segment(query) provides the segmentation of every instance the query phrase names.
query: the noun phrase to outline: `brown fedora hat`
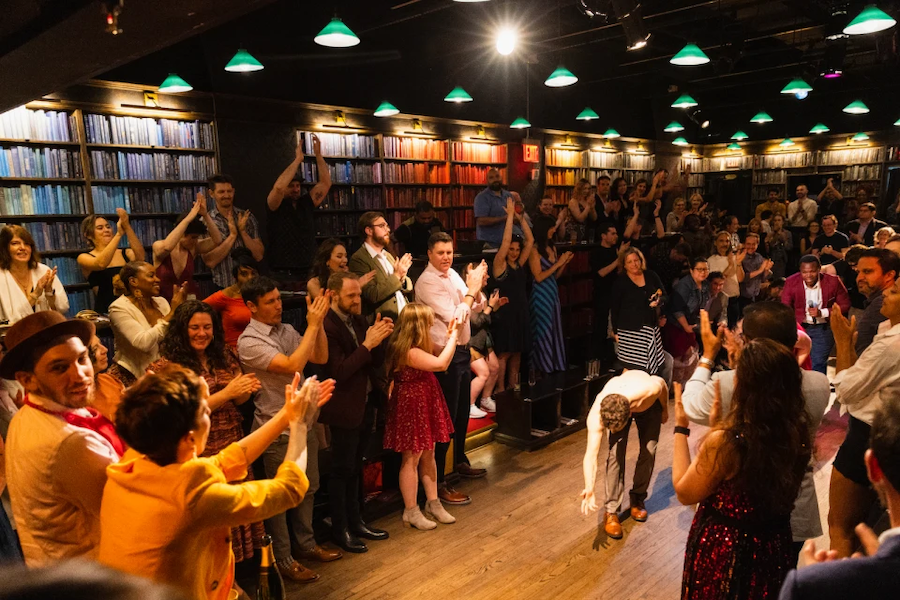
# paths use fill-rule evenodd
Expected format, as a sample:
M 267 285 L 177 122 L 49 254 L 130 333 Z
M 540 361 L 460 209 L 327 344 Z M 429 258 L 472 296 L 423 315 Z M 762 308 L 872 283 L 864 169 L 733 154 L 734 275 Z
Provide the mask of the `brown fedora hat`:
M 80 338 L 85 345 L 89 345 L 95 331 L 94 325 L 89 321 L 79 319 L 67 320 L 59 313 L 55 311 L 40 311 L 18 321 L 9 328 L 5 337 L 5 345 L 8 351 L 0 362 L 0 377 L 7 379 L 14 379 L 16 371 L 22 371 L 34 350 L 46 344 L 56 338 L 67 335 Z

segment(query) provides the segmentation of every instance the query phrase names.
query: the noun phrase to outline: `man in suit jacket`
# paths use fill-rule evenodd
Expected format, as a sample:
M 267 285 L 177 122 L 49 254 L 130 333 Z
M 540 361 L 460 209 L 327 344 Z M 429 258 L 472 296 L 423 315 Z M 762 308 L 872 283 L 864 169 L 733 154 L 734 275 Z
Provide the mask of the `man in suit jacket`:
M 876 208 L 874 204 L 870 202 L 865 202 L 859 205 L 858 212 L 858 218 L 847 223 L 847 230 L 851 244 L 861 243 L 869 247 L 874 246 L 874 239 L 876 231 L 881 228 L 888 226 L 885 222 L 875 218 Z
M 789 572 L 781 591 L 780 600 L 824 600 L 854 598 L 873 600 L 895 598 L 900 587 L 900 400 L 895 396 L 892 401 L 884 402 L 875 417 L 872 425 L 870 449 L 866 451 L 865 460 L 869 480 L 890 515 L 891 527 L 876 540 L 873 532 L 865 525 L 858 526 L 857 530 L 869 557 L 835 560 L 836 552 L 817 551 L 811 543 L 804 548 L 801 564 L 820 563 Z
M 362 289 L 363 312 L 371 321 L 377 313 L 389 319 L 396 320 L 400 312 L 408 301 L 406 295 L 413 291 L 412 281 L 407 277 L 408 268 L 413 264 L 411 254 L 406 254 L 398 260 L 385 249 L 390 241 L 390 229 L 382 213 L 371 211 L 363 214 L 359 221 L 359 231 L 364 243 L 352 256 L 349 262 L 350 271 L 360 276 L 375 270 L 375 277 Z
M 332 400 L 336 404 L 323 406 L 319 421 L 330 426 L 332 459 L 328 488 L 334 541 L 346 551 L 360 553 L 367 551 L 367 546 L 359 538 L 379 540 L 388 538 L 387 532 L 368 527 L 361 517 L 360 504 L 360 478 L 363 454 L 374 422 L 374 411 L 366 402 L 373 387 L 371 381 L 374 367 L 381 364 L 384 359 L 383 341 L 393 332 L 393 321 L 379 315 L 371 327 L 361 315 L 361 288 L 355 273 L 338 272 L 329 277 L 327 293 L 331 300 L 331 307 L 324 320 L 324 330 L 328 341 L 329 355 L 324 369 L 326 377 L 334 379 L 336 383 Z
M 783 303 L 793 308 L 797 322 L 802 326 L 812 341 L 811 355 L 813 370 L 825 374 L 829 354 L 834 345 L 834 338 L 829 325 L 831 309 L 836 303 L 845 315 L 849 311 L 850 305 L 849 293 L 839 277 L 820 272 L 821 264 L 818 257 L 811 255 L 804 255 L 800 262 L 800 272 L 787 278 L 781 297 Z

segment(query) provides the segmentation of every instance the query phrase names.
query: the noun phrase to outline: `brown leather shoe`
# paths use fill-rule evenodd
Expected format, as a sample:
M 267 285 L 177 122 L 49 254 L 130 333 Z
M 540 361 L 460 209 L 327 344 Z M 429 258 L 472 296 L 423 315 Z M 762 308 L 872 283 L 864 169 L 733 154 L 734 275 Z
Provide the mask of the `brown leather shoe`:
M 448 486 L 445 485 L 438 488 L 438 495 L 442 502 L 453 505 L 467 505 L 471 503 L 471 499 L 468 495 L 463 494 Z
M 305 583 L 310 583 L 319 579 L 319 575 L 313 571 L 306 568 L 296 561 L 294 561 L 289 568 L 285 568 L 278 563 L 276 563 L 276 567 L 283 578 L 286 578 L 296 582 Z
M 338 550 L 334 550 L 316 545 L 313 550 L 300 552 L 299 557 L 307 560 L 311 560 L 319 562 L 331 562 L 342 558 L 343 554 Z
M 645 508 L 641 505 L 635 505 L 630 508 L 630 515 L 633 520 L 639 522 L 645 522 L 648 517 L 648 513 Z
M 485 477 L 487 472 L 486 469 L 480 468 L 475 468 L 470 465 L 465 463 L 456 465 L 456 470 L 459 475 L 464 478 L 475 479 Z
M 617 539 L 621 539 L 623 536 L 623 531 L 620 523 L 617 514 L 613 513 L 606 513 L 604 529 L 606 533 L 610 538 Z

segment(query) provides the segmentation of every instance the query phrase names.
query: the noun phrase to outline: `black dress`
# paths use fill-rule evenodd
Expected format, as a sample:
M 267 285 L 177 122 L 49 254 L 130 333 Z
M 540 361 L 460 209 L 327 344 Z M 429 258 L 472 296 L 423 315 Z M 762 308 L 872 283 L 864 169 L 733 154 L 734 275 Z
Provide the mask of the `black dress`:
M 509 303 L 501 308 L 491 315 L 491 334 L 493 339 L 496 354 L 527 352 L 530 348 L 530 324 L 529 301 L 527 290 L 527 275 L 525 267 L 511 268 L 507 262 L 506 270 L 495 280 L 501 296 L 509 298 Z
M 91 288 L 97 288 L 94 310 L 99 313 L 107 314 L 111 303 L 116 299 L 113 286 L 113 279 L 122 270 L 122 265 L 114 267 L 109 267 L 105 269 L 97 271 L 92 271 L 88 276 L 88 283 Z M 122 249 L 118 249 L 115 253 L 122 253 Z M 123 256 L 126 263 L 128 258 Z M 93 253 L 88 254 L 93 257 Z

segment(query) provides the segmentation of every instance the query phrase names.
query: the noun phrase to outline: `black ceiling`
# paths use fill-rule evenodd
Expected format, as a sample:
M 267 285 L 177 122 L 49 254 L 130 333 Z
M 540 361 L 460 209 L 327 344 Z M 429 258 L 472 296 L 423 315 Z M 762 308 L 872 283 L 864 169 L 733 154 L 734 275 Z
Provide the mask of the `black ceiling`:
M 667 139 L 661 128 L 672 118 L 691 125 L 684 111 L 668 108 L 677 94 L 671 86 L 694 96 L 712 125 L 705 131 L 690 127 L 686 133 L 691 142 L 724 141 L 739 127 L 756 139 L 804 135 L 816 121 L 823 121 L 834 131 L 887 129 L 900 115 L 894 96 L 900 89 L 896 30 L 847 39 L 843 79 L 825 80 L 818 76 L 826 50 L 832 4 L 831 0 L 646 0 L 642 7 L 646 28 L 653 34 L 647 48 L 627 53 L 623 29 L 613 18 L 609 24 L 585 16 L 575 0 L 493 0 L 479 4 L 445 0 L 376 0 L 325 2 L 278 0 L 253 12 L 103 74 L 101 78 L 157 85 L 170 70 L 178 73 L 199 90 L 374 109 L 385 98 L 406 113 L 504 123 L 528 111 L 530 122 L 539 127 L 599 133 L 612 126 L 626 136 Z M 350 49 L 328 49 L 311 40 L 337 10 L 362 43 Z M 227 74 L 222 68 L 240 44 L 267 66 L 261 73 Z M 703 47 L 713 61 L 700 67 L 676 67 L 667 60 L 689 40 Z M 511 57 L 501 57 L 494 48 L 494 35 L 501 25 L 510 25 L 519 30 L 522 43 Z M 580 77 L 572 87 L 551 89 L 542 82 L 560 62 Z M 815 89 L 804 101 L 778 93 L 788 80 L 803 74 Z M 452 105 L 441 100 L 454 85 L 461 85 L 476 99 L 472 104 Z M 848 116 L 840 108 L 860 97 L 873 111 L 867 116 Z M 126 37 L 143 26 L 129 19 L 129 4 L 138 0 L 126 0 L 121 22 Z M 573 118 L 585 106 L 590 106 L 602 116 L 599 121 L 580 123 Z M 776 122 L 762 126 L 749 124 L 750 117 L 760 109 L 768 110 Z M 836 24 L 845 23 L 862 8 L 863 2 L 845 2 L 849 14 Z M 878 6 L 898 17 L 896 5 L 883 1 Z M 605 7 L 609 0 L 583 0 L 591 5 Z

